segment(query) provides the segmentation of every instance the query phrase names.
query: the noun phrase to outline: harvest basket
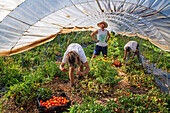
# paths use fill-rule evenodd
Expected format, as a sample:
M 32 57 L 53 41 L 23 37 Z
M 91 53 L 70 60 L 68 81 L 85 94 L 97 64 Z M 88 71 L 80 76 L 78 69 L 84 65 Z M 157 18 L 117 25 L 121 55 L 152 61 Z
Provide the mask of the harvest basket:
M 64 93 L 63 93 L 59 95 L 54 96 L 57 97 L 66 97 L 67 100 L 69 100 L 67 103 L 55 106 L 47 107 L 43 105 L 40 104 L 40 101 L 46 102 L 47 100 L 52 99 L 53 99 L 53 96 L 49 97 L 50 98 L 42 99 L 41 97 L 37 98 L 37 108 L 39 111 L 39 113 L 53 113 L 54 111 L 57 112 L 62 112 L 67 110 L 67 108 L 69 108 L 71 104 L 71 101 L 69 97 Z

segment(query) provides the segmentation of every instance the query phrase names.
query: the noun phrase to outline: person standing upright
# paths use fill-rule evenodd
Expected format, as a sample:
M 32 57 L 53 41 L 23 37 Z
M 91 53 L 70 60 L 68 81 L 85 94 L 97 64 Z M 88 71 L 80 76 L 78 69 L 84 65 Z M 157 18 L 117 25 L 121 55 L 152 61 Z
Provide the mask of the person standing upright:
M 90 61 L 91 63 L 92 61 L 93 57 L 94 58 L 97 56 L 95 55 L 100 55 L 100 52 L 102 52 L 103 56 L 106 57 L 107 57 L 107 50 L 108 46 L 107 48 L 107 43 L 110 37 L 110 34 L 108 30 L 104 28 L 107 28 L 108 26 L 109 25 L 105 22 L 103 21 L 97 24 L 97 26 L 101 28 L 97 30 L 92 33 L 91 35 L 94 41 L 97 42 L 96 46 L 94 50 L 92 58 Z M 97 34 L 97 39 L 95 39 L 94 35 Z

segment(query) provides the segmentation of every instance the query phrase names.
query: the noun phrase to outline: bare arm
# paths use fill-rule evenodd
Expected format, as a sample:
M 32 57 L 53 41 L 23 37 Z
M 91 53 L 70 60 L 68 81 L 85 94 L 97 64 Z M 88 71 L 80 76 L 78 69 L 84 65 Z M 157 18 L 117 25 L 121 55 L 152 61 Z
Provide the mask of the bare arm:
M 97 30 L 92 33 L 91 34 L 92 37 L 94 41 L 96 40 L 94 36 L 94 35 L 98 33 L 98 30 Z
M 137 53 L 138 51 L 136 48 L 136 50 L 132 57 L 131 56 L 132 61 L 134 57 Z
M 108 38 L 107 36 L 107 42 L 109 40 L 110 36 L 109 30 L 108 32 L 107 30 L 107 34 Z
M 64 68 L 65 64 L 65 63 L 62 62 L 60 65 L 60 70 L 63 72 L 67 72 L 68 71 L 67 68 Z
M 127 52 L 125 48 L 125 52 L 123 60 L 127 59 L 126 58 Z
M 86 68 L 83 72 L 77 71 L 76 74 L 79 75 L 83 75 L 87 74 L 90 70 L 90 68 L 88 63 L 87 60 L 84 64 L 84 65 Z

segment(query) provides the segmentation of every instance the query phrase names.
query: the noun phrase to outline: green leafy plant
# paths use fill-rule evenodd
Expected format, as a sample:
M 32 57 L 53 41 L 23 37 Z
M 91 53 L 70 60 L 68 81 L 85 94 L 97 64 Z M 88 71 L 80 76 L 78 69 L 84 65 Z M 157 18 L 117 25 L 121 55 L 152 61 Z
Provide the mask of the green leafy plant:
M 41 97 L 45 98 L 51 96 L 52 93 L 53 92 L 48 89 L 41 88 L 39 84 L 34 84 L 31 82 L 27 82 L 23 83 L 20 83 L 10 87 L 10 89 L 6 95 L 5 94 L 6 98 L 14 97 L 14 99 L 15 105 L 20 106 L 24 106 L 36 100 L 37 97 Z
M 81 113 L 79 112 L 84 113 L 93 113 L 91 112 L 96 113 L 116 113 L 116 110 L 114 110 L 118 108 L 118 105 L 111 100 L 108 101 L 106 106 L 104 106 L 95 102 L 96 98 L 95 99 L 91 98 L 90 97 L 90 102 L 89 99 L 84 100 L 85 102 L 81 105 L 75 105 L 69 109 L 70 113 Z
M 168 112 L 168 109 L 170 109 L 165 106 L 169 104 L 166 103 L 166 99 L 165 95 L 161 94 L 158 89 L 153 89 L 149 91 L 148 94 L 141 95 L 137 94 L 134 94 L 129 92 L 125 92 L 119 91 L 118 95 L 122 95 L 120 96 L 119 96 L 118 100 L 121 104 L 121 109 L 122 109 L 129 112 Z

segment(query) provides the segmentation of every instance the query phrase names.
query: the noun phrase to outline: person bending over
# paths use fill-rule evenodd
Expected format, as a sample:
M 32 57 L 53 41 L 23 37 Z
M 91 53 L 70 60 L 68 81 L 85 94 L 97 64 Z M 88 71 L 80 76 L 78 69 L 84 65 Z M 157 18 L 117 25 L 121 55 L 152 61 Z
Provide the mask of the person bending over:
M 63 56 L 62 63 L 60 65 L 60 70 L 63 72 L 67 72 L 68 70 L 68 69 L 64 67 L 67 62 L 68 62 L 69 68 L 69 76 L 71 83 L 72 88 L 74 85 L 75 87 L 74 80 L 74 73 L 76 70 L 76 75 L 79 75 L 78 79 L 82 78 L 83 76 L 89 72 L 90 68 L 88 63 L 87 60 L 86 56 L 82 47 L 82 46 L 77 43 L 73 43 L 69 45 L 65 53 L 64 54 L 64 58 Z M 83 70 L 83 67 L 85 67 L 85 70 Z M 77 68 L 79 69 L 76 69 Z
M 125 52 L 123 60 L 126 60 L 126 62 L 126 64 L 129 59 L 131 54 L 131 52 L 133 52 L 133 56 L 131 57 L 132 61 L 134 57 L 137 53 L 137 57 L 140 64 L 141 62 L 142 67 L 143 65 L 142 60 L 140 56 L 140 52 L 139 45 L 136 41 L 129 41 L 124 47 Z M 128 58 L 126 59 L 126 58 L 128 52 Z

